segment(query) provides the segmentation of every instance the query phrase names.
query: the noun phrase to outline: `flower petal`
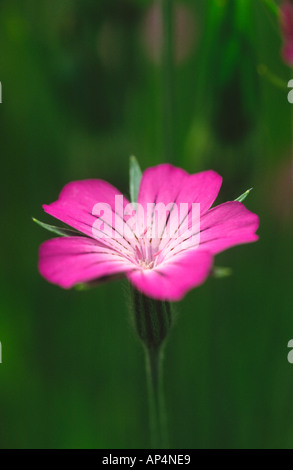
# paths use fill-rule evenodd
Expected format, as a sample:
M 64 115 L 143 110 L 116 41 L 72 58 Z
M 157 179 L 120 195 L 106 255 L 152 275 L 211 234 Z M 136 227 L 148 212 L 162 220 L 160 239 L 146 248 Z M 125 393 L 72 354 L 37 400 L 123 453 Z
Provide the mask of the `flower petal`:
M 46 241 L 40 246 L 39 257 L 39 271 L 45 279 L 64 288 L 70 288 L 76 284 L 95 280 L 102 277 L 125 272 L 133 269 L 133 265 L 126 260 L 123 256 L 100 244 L 95 240 L 77 236 L 79 237 L 56 238 Z
M 131 283 L 139 290 L 147 296 L 160 300 L 178 301 L 185 295 L 188 290 L 203 283 L 208 276 L 212 266 L 213 258 L 211 254 L 207 252 L 195 250 L 191 250 L 183 255 L 175 256 L 167 262 L 160 264 L 157 268 L 151 269 L 137 269 L 126 274 Z
M 231 247 L 239 244 L 253 242 L 259 239 L 255 233 L 259 225 L 259 220 L 258 216 L 247 209 L 242 203 L 233 201 L 234 202 L 227 202 L 212 209 L 201 218 L 200 231 L 200 249 L 207 250 L 214 254 L 216 254 Z
M 235 245 L 257 241 L 258 237 L 255 233 L 259 224 L 259 219 L 257 215 L 251 212 L 240 202 L 232 201 L 220 205 L 210 210 L 201 216 L 200 223 L 196 229 L 200 229 L 198 233 L 190 231 L 188 237 L 174 238 L 169 240 L 166 244 L 162 253 L 166 260 L 171 259 L 172 256 L 191 250 L 197 247 L 201 250 L 207 251 L 216 254 L 229 248 Z
M 182 203 L 201 203 L 201 213 L 205 212 L 212 205 L 216 198 L 220 189 L 222 181 L 222 177 L 212 170 L 205 171 L 191 175 L 181 169 L 168 164 L 162 164 L 155 167 L 151 167 L 144 171 L 139 189 L 138 202 L 143 205 L 155 202 L 162 202 L 165 204 L 177 202 Z
M 141 223 L 140 232 L 143 233 L 148 229 L 148 237 L 151 241 L 151 248 L 153 252 L 158 252 L 163 250 L 169 243 L 169 238 L 178 238 L 176 233 L 179 227 L 184 230 L 184 225 L 190 226 L 194 221 L 197 226 L 197 220 L 193 221 L 193 209 L 192 204 L 199 204 L 199 210 L 200 214 L 205 213 L 213 203 L 217 196 L 223 179 L 218 174 L 211 170 L 198 173 L 191 175 L 181 169 L 168 164 L 162 164 L 155 167 L 148 168 L 143 174 L 139 191 L 138 202 L 142 207 L 143 215 L 138 217 Z M 156 210 L 152 209 L 148 211 L 148 205 L 156 204 Z
M 125 251 L 125 254 L 132 255 L 133 251 L 132 244 L 133 234 L 130 228 L 124 219 L 124 210 L 126 205 L 130 204 L 117 189 L 105 181 L 99 180 L 83 180 L 69 183 L 64 187 L 59 196 L 58 200 L 48 205 L 43 205 L 44 210 L 49 214 L 85 234 L 100 241 L 118 251 Z

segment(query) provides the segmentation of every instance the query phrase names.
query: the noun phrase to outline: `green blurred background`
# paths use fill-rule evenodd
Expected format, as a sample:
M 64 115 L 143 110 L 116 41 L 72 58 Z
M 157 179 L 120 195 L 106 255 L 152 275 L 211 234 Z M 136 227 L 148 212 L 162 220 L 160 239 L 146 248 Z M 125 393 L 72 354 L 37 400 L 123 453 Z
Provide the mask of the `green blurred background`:
M 0 4 L 0 75 L 3 102 L 0 106 L 1 180 L 1 225 L 0 340 L 2 344 L 2 363 L 0 367 L 0 448 L 149 448 L 147 401 L 143 351 L 133 332 L 127 309 L 123 281 L 115 281 L 86 292 L 66 291 L 47 283 L 37 272 L 38 246 L 51 235 L 32 223 L 32 216 L 49 223 L 55 222 L 42 212 L 41 204 L 53 202 L 65 183 L 77 179 L 101 177 L 128 194 L 128 163 L 130 154 L 135 154 L 143 169 L 167 159 L 191 172 L 213 168 L 225 178 L 218 202 L 234 199 L 250 187 L 255 188 L 244 204 L 260 216 L 259 242 L 234 248 L 217 256 L 216 265 L 232 267 L 233 275 L 224 279 L 211 278 L 202 286 L 192 291 L 176 306 L 177 318 L 166 348 L 165 365 L 165 384 L 171 448 L 293 448 L 293 365 L 287 361 L 288 342 L 293 336 L 292 291 L 292 255 L 293 202 L 291 152 L 293 105 L 288 104 L 286 88 L 277 88 L 270 80 L 272 73 L 287 82 L 291 71 L 280 59 L 281 39 L 277 21 L 261 0 L 196 0 L 174 1 L 176 24 L 174 35 L 176 65 L 172 77 L 166 77 L 160 59 L 162 40 L 159 3 L 146 0 L 3 0 Z M 170 157 L 166 157 L 166 81 L 171 78 L 174 89 L 173 130 L 168 137 Z

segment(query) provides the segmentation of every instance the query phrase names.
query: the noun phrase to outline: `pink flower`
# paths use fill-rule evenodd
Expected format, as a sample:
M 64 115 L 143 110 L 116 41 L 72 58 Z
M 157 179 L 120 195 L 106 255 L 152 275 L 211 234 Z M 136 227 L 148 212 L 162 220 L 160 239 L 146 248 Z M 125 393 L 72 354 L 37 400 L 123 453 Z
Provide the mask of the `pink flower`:
M 212 170 L 190 175 L 181 169 L 168 164 L 163 164 L 147 169 L 142 175 L 138 197 L 138 207 L 136 213 L 130 204 L 115 187 L 102 180 L 88 180 L 72 182 L 65 186 L 56 202 L 43 206 L 46 212 L 77 230 L 78 235 L 48 240 L 41 245 L 39 256 L 39 271 L 47 280 L 64 288 L 70 288 L 76 284 L 125 276 L 140 291 L 150 297 L 161 300 L 178 301 L 192 288 L 201 285 L 211 272 L 214 255 L 235 245 L 256 241 L 258 237 L 255 233 L 258 227 L 258 216 L 247 210 L 241 202 L 227 202 L 211 209 L 220 189 L 222 178 Z M 169 203 L 169 211 L 165 221 L 152 210 L 150 218 L 148 208 L 161 203 L 163 207 Z M 185 208 L 177 220 L 175 216 L 175 210 L 181 203 Z M 103 203 L 108 210 L 99 210 L 98 203 Z M 110 232 L 113 236 L 104 236 Z M 117 209 L 117 198 L 120 204 Z M 184 223 L 188 220 L 188 226 Z
M 282 51 L 281 51 L 284 62 L 291 67 L 293 64 L 293 4 L 291 0 L 285 0 L 280 8 L 280 24 L 283 42 Z

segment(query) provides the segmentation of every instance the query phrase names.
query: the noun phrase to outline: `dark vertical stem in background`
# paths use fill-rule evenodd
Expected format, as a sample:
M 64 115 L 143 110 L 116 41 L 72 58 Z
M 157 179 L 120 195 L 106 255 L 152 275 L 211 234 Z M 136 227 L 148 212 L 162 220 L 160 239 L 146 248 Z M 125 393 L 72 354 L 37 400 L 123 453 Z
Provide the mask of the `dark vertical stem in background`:
M 162 46 L 162 90 L 163 110 L 162 114 L 163 118 L 163 135 L 164 161 L 169 162 L 174 162 L 175 154 L 175 125 L 174 121 L 175 111 L 175 96 L 174 57 L 174 0 L 161 0 L 162 16 L 163 43 Z

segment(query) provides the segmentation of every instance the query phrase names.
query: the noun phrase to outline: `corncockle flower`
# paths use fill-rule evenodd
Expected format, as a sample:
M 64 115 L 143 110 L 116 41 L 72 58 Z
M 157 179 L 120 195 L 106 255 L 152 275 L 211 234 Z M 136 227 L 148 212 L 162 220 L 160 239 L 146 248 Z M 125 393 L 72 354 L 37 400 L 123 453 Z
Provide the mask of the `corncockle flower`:
M 66 237 L 51 239 L 40 246 L 39 270 L 47 280 L 66 289 L 81 283 L 90 283 L 123 276 L 129 279 L 134 288 L 130 290 L 136 330 L 145 347 L 149 398 L 150 423 L 153 448 L 167 448 L 166 419 L 162 386 L 162 360 L 165 341 L 172 322 L 172 313 L 169 301 L 179 301 L 188 290 L 203 283 L 212 270 L 214 255 L 237 244 L 252 242 L 257 240 L 258 217 L 244 207 L 241 202 L 248 194 L 249 190 L 235 201 L 227 202 L 211 209 L 220 189 L 222 178 L 212 170 L 190 175 L 183 170 L 168 164 L 163 164 L 147 169 L 142 175 L 136 160 L 132 157 L 130 169 L 130 192 L 132 204 L 128 202 L 116 188 L 103 180 L 88 180 L 72 182 L 65 186 L 56 202 L 43 206 L 45 211 L 74 229 L 56 228 L 39 222 L 42 226 Z
M 257 241 L 258 217 L 244 207 L 243 203 L 235 201 L 227 202 L 211 209 L 220 189 L 222 178 L 212 170 L 190 175 L 181 169 L 168 164 L 162 164 L 148 169 L 142 175 L 136 206 L 130 204 L 115 187 L 102 180 L 88 180 L 72 182 L 65 186 L 56 202 L 43 206 L 46 212 L 77 230 L 74 236 L 52 239 L 45 242 L 40 246 L 39 270 L 47 280 L 64 288 L 70 288 L 77 284 L 109 279 L 119 276 L 125 276 L 138 291 L 151 298 L 164 301 L 178 301 L 191 289 L 203 283 L 211 272 L 215 255 L 235 245 Z
M 293 64 L 293 2 L 290 0 L 285 0 L 280 7 L 280 25 L 282 36 L 283 42 L 282 51 L 281 51 L 284 62 L 291 67 Z

